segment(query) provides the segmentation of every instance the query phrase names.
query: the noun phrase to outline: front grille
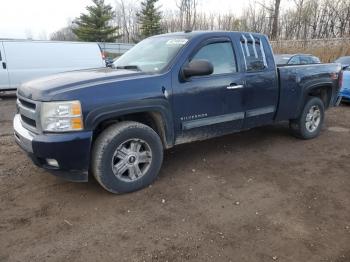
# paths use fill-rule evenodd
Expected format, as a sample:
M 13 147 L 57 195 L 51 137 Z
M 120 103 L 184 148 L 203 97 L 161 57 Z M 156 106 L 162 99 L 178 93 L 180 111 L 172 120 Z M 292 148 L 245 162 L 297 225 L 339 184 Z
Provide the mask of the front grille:
M 27 117 L 23 115 L 21 115 L 21 119 L 25 124 L 29 125 L 34 128 L 36 128 L 36 121 Z
M 18 96 L 17 102 L 18 112 L 20 114 L 22 123 L 25 128 L 35 133 L 39 133 L 40 128 L 39 113 L 39 111 L 38 113 L 40 107 L 38 106 L 40 102 L 39 102 L 22 97 Z
M 29 102 L 20 98 L 18 99 L 19 101 L 23 106 L 33 110 L 37 109 L 36 108 L 36 104 L 34 103 Z

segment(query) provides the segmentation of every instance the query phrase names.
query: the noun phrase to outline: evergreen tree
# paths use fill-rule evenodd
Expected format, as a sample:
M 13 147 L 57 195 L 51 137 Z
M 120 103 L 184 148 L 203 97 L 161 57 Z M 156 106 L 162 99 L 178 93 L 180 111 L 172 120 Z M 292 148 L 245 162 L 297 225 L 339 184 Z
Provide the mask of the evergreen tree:
M 139 19 L 139 23 L 141 24 L 140 28 L 142 37 L 144 38 L 161 33 L 162 31 L 161 25 L 160 23 L 161 17 L 161 13 L 155 5 L 158 1 L 159 0 L 144 0 L 141 4 L 141 10 L 138 14 Z
M 86 7 L 88 13 L 86 14 L 82 13 L 73 23 L 77 25 L 73 30 L 74 34 L 76 34 L 79 39 L 83 41 L 100 42 L 115 42 L 119 36 L 117 33 L 118 27 L 114 27 L 110 25 L 110 21 L 114 18 L 115 14 L 110 5 L 106 5 L 103 0 L 92 0 L 94 5 Z

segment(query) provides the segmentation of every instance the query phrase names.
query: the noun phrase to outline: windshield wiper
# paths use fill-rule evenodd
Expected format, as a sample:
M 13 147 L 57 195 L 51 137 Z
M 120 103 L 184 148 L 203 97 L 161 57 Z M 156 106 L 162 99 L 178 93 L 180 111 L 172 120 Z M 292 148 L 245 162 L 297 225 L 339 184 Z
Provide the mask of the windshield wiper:
M 128 65 L 124 66 L 118 66 L 114 67 L 117 69 L 121 69 L 132 70 L 143 71 L 136 65 Z

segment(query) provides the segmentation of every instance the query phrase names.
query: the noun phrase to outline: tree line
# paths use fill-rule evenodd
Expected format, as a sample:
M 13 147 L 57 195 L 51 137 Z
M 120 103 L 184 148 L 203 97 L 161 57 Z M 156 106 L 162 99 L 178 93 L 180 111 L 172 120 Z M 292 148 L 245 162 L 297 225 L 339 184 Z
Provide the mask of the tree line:
M 116 0 L 114 7 L 105 4 L 104 0 L 93 0 L 93 5 L 87 7 L 86 12 L 82 14 L 66 27 L 50 35 L 52 40 L 79 40 L 86 41 L 135 43 L 146 37 L 161 33 L 191 30 L 219 30 L 260 32 L 268 35 L 272 40 L 314 39 L 350 37 L 350 0 L 265 0 L 252 2 L 246 6 L 239 16 L 232 12 L 223 13 L 207 12 L 201 11 L 199 7 L 204 5 L 204 1 L 198 0 L 176 0 L 176 8 L 172 10 L 162 8 L 157 0 L 144 0 L 137 6 L 133 0 Z

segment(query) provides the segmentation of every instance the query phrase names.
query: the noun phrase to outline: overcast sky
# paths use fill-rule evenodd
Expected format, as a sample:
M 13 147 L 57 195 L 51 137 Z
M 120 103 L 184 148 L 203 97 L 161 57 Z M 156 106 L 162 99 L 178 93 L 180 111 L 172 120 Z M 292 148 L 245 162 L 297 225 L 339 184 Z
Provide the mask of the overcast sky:
M 51 33 L 67 25 L 68 21 L 78 16 L 82 12 L 84 12 L 86 6 L 91 4 L 92 0 L 2 0 L 1 3 L 0 28 L 0 38 L 25 38 L 30 36 L 35 39 L 43 39 L 50 36 Z M 232 11 L 238 15 L 243 8 L 249 3 L 249 0 L 201 0 L 201 4 L 200 9 L 209 12 L 225 12 Z M 175 0 L 158 0 L 164 9 L 169 9 L 176 8 L 175 4 Z M 115 6 L 115 0 L 106 0 L 106 2 Z M 134 2 L 139 4 L 140 1 L 134 0 Z

